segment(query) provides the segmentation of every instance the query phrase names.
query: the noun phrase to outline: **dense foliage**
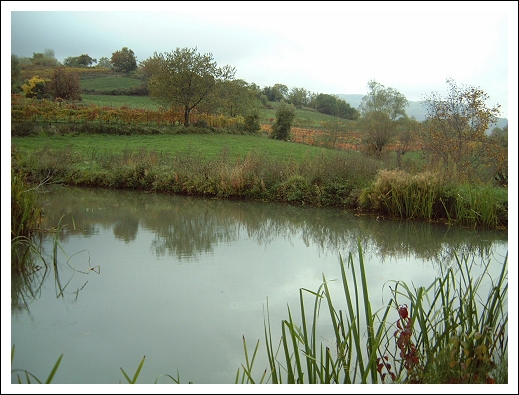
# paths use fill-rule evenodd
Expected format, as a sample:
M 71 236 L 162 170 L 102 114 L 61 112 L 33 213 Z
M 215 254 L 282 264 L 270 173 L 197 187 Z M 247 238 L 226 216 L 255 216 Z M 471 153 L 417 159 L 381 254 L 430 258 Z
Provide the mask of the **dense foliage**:
M 290 130 L 295 117 L 295 110 L 294 106 L 286 103 L 282 102 L 278 108 L 276 112 L 276 119 L 272 127 L 271 138 L 286 141 L 290 139 Z

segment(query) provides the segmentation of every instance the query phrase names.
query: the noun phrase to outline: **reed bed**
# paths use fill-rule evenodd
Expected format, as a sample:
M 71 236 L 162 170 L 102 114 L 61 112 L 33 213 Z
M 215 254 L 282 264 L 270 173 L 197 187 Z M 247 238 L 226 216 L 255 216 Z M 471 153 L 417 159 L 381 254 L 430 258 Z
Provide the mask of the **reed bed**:
M 343 384 L 356 383 L 507 383 L 508 340 L 507 277 L 507 257 L 505 257 L 499 277 L 490 281 L 490 290 L 487 296 L 481 295 L 484 281 L 488 279 L 489 259 L 481 276 L 472 279 L 471 272 L 474 263 L 469 256 L 457 256 L 457 266 L 446 269 L 442 276 L 435 279 L 430 286 L 416 288 L 396 281 L 390 289 L 391 295 L 390 302 L 375 312 L 370 301 L 361 246 L 359 242 L 357 266 L 351 253 L 346 262 L 340 259 L 344 295 L 346 304 L 344 310 L 338 309 L 332 300 L 328 282 L 324 276 L 322 285 L 316 292 L 300 289 L 300 307 L 301 323 L 296 325 L 289 306 L 287 319 L 281 322 L 281 338 L 278 344 L 274 339 L 267 306 L 265 322 L 265 345 L 269 366 L 256 379 L 253 372 L 254 360 L 259 348 L 258 341 L 250 359 L 244 337 L 245 362 L 236 374 L 236 383 Z M 334 334 L 335 348 L 318 344 L 317 321 L 324 315 L 330 321 Z M 309 311 L 305 305 L 305 294 L 313 297 L 313 308 Z M 353 280 L 348 280 L 347 274 L 351 274 Z
M 474 227 L 484 227 L 499 228 L 506 227 L 508 223 L 508 192 L 506 188 L 463 184 L 455 184 L 447 182 L 443 174 L 432 172 L 424 172 L 413 175 L 401 170 L 393 170 L 381 169 L 370 186 L 364 188 L 359 198 L 359 206 L 392 217 L 407 219 L 417 219 L 431 221 L 443 220 L 448 223 Z

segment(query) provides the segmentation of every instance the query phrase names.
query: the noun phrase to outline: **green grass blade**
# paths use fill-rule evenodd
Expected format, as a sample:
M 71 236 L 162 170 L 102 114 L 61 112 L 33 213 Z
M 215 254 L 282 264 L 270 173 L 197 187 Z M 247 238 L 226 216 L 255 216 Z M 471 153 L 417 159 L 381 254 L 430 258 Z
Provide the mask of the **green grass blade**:
M 342 257 L 340 257 L 341 271 L 343 286 L 348 308 L 349 316 L 351 320 L 349 326 L 353 333 L 353 339 L 355 346 L 357 355 L 356 356 L 357 364 L 356 368 L 359 367 L 361 377 L 363 377 L 365 369 L 364 366 L 362 352 L 362 348 L 359 331 L 358 323 L 355 317 L 359 317 L 355 313 L 353 306 L 349 285 L 348 281 L 346 277 L 345 266 Z M 351 267 L 353 267 L 353 258 L 350 252 L 348 260 L 351 264 Z M 357 284 L 354 276 L 354 286 L 356 290 Z M 357 304 L 357 310 L 358 308 L 358 302 Z
M 61 362 L 63 355 L 64 354 L 61 354 L 54 366 L 49 375 L 46 381 L 46 384 L 52 383 L 51 382 Z

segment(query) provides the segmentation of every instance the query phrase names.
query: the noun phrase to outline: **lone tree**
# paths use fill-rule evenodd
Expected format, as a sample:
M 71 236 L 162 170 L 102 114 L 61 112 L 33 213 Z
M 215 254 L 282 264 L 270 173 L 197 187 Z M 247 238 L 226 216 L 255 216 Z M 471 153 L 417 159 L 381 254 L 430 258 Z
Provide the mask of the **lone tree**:
M 427 114 L 422 130 L 422 137 L 424 144 L 424 151 L 428 154 L 430 162 L 442 163 L 446 166 L 455 165 L 458 171 L 468 177 L 473 169 L 483 158 L 488 140 L 485 134 L 490 125 L 496 123 L 500 105 L 498 104 L 491 108 L 487 107 L 485 103 L 490 97 L 478 87 L 470 86 L 459 87 L 452 79 L 447 78 L 448 92 L 447 97 L 443 98 L 437 93 L 433 93 L 424 99 Z
M 136 57 L 133 51 L 124 46 L 120 51 L 117 51 L 113 53 L 110 61 L 112 65 L 113 70 L 117 72 L 124 73 L 129 73 L 137 69 L 137 64 Z
M 184 113 L 184 125 L 189 127 L 189 116 L 191 111 L 217 91 L 217 85 L 233 79 L 235 74 L 235 69 L 229 66 L 218 67 L 211 53 L 199 54 L 196 47 L 194 49 L 184 48 L 178 48 L 172 53 L 155 54 L 142 65 L 146 68 L 146 73 L 150 76 L 148 84 L 150 95 L 166 106 L 177 106 L 182 108 Z
M 295 118 L 295 107 L 291 104 L 281 101 L 276 112 L 276 119 L 272 127 L 271 138 L 279 140 L 288 141 L 290 138 L 290 130 L 293 122 Z
M 384 147 L 388 144 L 395 135 L 397 130 L 397 120 L 406 116 L 405 109 L 408 105 L 408 101 L 405 96 L 393 88 L 387 88 L 373 79 L 368 82 L 369 93 L 363 97 L 360 107 L 361 116 L 360 120 L 363 129 L 366 133 L 368 146 L 374 152 L 376 156 L 380 156 Z

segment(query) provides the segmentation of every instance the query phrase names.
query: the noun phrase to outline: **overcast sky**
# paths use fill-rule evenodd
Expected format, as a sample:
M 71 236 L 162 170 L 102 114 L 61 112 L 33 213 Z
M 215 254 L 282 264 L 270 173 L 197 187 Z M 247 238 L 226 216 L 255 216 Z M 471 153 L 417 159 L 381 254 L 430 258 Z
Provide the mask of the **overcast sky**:
M 478 86 L 490 96 L 489 105 L 502 104 L 502 117 L 508 117 L 509 73 L 512 68 L 517 83 L 517 2 L 324 2 L 86 2 L 6 2 L 2 1 L 2 26 L 4 34 L 7 22 L 11 23 L 11 54 L 32 57 L 33 53 L 52 49 L 60 62 L 66 57 L 87 54 L 94 58 L 108 57 L 125 46 L 133 50 L 139 62 L 156 53 L 172 52 L 177 48 L 197 48 L 200 53 L 211 53 L 218 66 L 230 65 L 236 68 L 236 77 L 263 87 L 281 83 L 290 88 L 304 88 L 312 92 L 334 94 L 366 94 L 368 80 L 374 79 L 387 87 L 395 88 L 412 101 L 417 101 L 434 92 L 447 95 L 446 78 L 451 77 L 460 85 Z M 11 15 L 3 11 L 9 6 Z

